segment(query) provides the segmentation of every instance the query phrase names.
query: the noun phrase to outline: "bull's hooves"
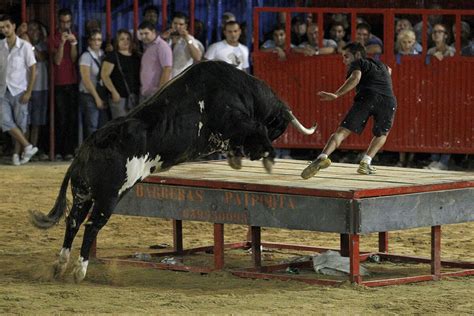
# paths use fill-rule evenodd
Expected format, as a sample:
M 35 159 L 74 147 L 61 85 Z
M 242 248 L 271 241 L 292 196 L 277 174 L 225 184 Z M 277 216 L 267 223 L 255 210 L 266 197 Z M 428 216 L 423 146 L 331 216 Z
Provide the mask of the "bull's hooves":
M 242 158 L 237 156 L 232 156 L 234 157 L 228 157 L 227 160 L 230 167 L 234 169 L 238 170 L 242 168 Z
M 86 271 L 81 267 L 78 266 L 74 268 L 73 273 L 74 281 L 75 283 L 79 283 L 83 281 L 86 275 Z
M 265 169 L 268 172 L 266 173 L 271 173 L 273 168 L 274 163 L 273 159 L 267 158 L 263 158 L 263 165 Z
M 53 265 L 53 276 L 55 279 L 59 279 L 63 278 L 67 267 L 67 262 L 65 263 L 61 263 L 58 261 L 56 261 Z

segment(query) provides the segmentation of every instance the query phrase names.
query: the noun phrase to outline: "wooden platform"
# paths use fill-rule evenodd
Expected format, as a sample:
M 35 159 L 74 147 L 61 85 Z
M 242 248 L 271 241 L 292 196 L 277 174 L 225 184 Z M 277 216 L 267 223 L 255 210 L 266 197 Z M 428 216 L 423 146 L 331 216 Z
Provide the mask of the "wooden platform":
M 359 165 L 339 163 L 334 163 L 327 169 L 322 170 L 315 176 L 307 181 L 300 177 L 301 171 L 307 166 L 308 162 L 299 160 L 277 159 L 272 174 L 267 174 L 260 161 L 252 161 L 244 160 L 242 170 L 232 170 L 225 160 L 183 164 L 175 167 L 166 172 L 151 176 L 144 182 L 156 182 L 157 178 L 161 182 L 169 184 L 186 184 L 203 186 L 211 188 L 216 187 L 235 189 L 241 188 L 247 190 L 251 188 L 258 192 L 286 193 L 334 197 L 357 198 L 401 194 L 470 187 L 474 187 L 474 173 L 463 172 L 445 171 L 377 166 L 377 174 L 367 176 L 355 173 Z
M 232 170 L 225 161 L 212 161 L 179 165 L 166 172 L 157 174 L 136 185 L 121 201 L 116 212 L 120 214 L 163 217 L 182 220 L 192 220 L 240 224 L 263 227 L 274 227 L 343 233 L 368 233 L 462 222 L 474 221 L 474 174 L 470 173 L 387 167 L 379 167 L 377 175 L 361 175 L 356 173 L 357 166 L 350 164 L 334 164 L 306 181 L 299 176 L 308 162 L 292 160 L 278 160 L 272 174 L 266 173 L 260 162 L 244 161 L 242 170 Z
M 116 210 L 117 214 L 168 218 L 174 220 L 174 254 L 185 254 L 182 243 L 182 220 L 189 220 L 210 222 L 215 224 L 213 247 L 202 247 L 197 250 L 212 249 L 215 257 L 215 269 L 222 269 L 224 260 L 224 223 L 243 224 L 252 227 L 251 243 L 240 243 L 233 246 L 252 245 L 254 270 L 236 271 L 235 274 L 246 277 L 269 277 L 268 273 L 262 274 L 263 268 L 267 271 L 274 271 L 282 267 L 262 267 L 260 255 L 260 238 L 260 227 L 271 227 L 341 233 L 341 254 L 350 257 L 351 266 L 350 281 L 373 286 L 439 279 L 442 275 L 441 265 L 469 268 L 463 271 L 449 274 L 449 276 L 474 274 L 474 263 L 462 263 L 440 260 L 441 225 L 474 221 L 474 173 L 386 167 L 378 167 L 377 175 L 361 175 L 356 173 L 357 165 L 336 163 L 327 169 L 321 170 L 315 177 L 304 181 L 299 175 L 309 162 L 292 160 L 277 160 L 272 174 L 266 173 L 260 161 L 243 161 L 242 170 L 232 170 L 225 161 L 211 161 L 183 164 L 164 172 L 153 175 L 136 185 L 123 197 Z M 413 261 L 431 263 L 432 275 L 395 279 L 363 282 L 359 272 L 359 263 L 369 256 L 359 252 L 359 234 L 379 232 L 379 254 L 384 258 L 402 260 L 406 257 L 388 254 L 388 231 L 413 228 L 415 227 L 432 227 L 432 259 L 408 258 Z M 273 246 L 307 249 L 312 248 L 279 244 Z M 186 272 L 193 269 L 185 267 Z M 322 248 L 312 247 L 315 251 Z

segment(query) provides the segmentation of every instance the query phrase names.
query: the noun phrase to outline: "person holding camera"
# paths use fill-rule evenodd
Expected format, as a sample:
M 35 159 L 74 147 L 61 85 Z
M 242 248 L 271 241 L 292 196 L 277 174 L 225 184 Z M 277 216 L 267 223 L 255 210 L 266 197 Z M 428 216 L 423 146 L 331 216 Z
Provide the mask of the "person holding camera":
M 202 58 L 204 51 L 204 47 L 201 42 L 193 37 L 188 31 L 189 19 L 184 13 L 178 12 L 173 17 L 171 28 L 162 34 L 163 38 L 168 41 L 172 49 L 173 55 L 173 63 L 171 73 L 171 78 L 175 77 L 188 67 L 195 63 L 199 62 Z
M 54 35 L 52 52 L 54 64 L 54 78 L 56 107 L 55 105 L 56 132 L 55 130 L 57 151 L 56 160 L 72 160 L 74 149 L 76 148 L 78 139 L 77 134 L 78 128 L 77 115 L 78 111 L 77 96 L 78 90 L 77 86 L 78 80 L 76 65 L 78 54 L 76 35 L 72 31 L 72 13 L 70 9 L 65 8 L 58 11 L 58 21 L 59 26 Z

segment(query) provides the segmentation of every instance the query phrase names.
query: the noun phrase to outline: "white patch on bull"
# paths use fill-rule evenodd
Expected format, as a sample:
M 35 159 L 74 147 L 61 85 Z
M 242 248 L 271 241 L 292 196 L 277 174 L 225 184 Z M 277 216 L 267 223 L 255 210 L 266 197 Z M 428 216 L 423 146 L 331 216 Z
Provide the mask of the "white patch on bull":
M 204 101 L 203 100 L 198 102 L 200 107 L 200 109 L 201 115 L 203 113 L 204 109 Z
M 75 282 L 80 282 L 85 278 L 87 271 L 88 264 L 88 260 L 84 260 L 84 259 L 81 255 L 76 262 L 74 266 L 73 273 L 73 277 L 74 275 Z
M 200 132 L 203 126 L 203 123 L 200 121 L 198 125 L 198 138 L 200 136 Z
M 62 248 L 59 255 L 59 262 L 68 264 L 66 263 L 69 261 L 70 255 L 70 249 L 66 248 Z
M 141 180 L 147 177 L 151 173 L 150 169 L 154 167 L 156 172 L 160 169 L 163 162 L 164 161 L 160 161 L 161 157 L 160 155 L 156 155 L 153 159 L 149 159 L 149 155 L 148 152 L 145 156 L 139 157 L 135 156 L 127 159 L 126 168 L 126 178 L 125 182 L 121 188 L 118 193 L 120 195 L 126 190 L 132 187 L 136 182 Z

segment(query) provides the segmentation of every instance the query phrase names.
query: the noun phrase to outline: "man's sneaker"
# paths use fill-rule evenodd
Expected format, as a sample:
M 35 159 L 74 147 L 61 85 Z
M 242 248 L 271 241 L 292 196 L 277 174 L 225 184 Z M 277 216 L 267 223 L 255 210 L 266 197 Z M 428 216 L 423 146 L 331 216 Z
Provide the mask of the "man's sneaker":
M 32 157 L 38 152 L 38 148 L 31 145 L 30 145 L 26 147 L 25 148 L 23 152 L 22 157 L 22 158 L 20 162 L 21 164 L 25 164 L 29 162 Z
M 360 162 L 360 163 L 359 167 L 357 171 L 359 174 L 363 174 L 368 175 L 377 173 L 376 172 L 376 168 L 365 162 Z
M 18 154 L 13 154 L 12 159 L 12 164 L 16 166 L 17 166 L 21 165 L 20 160 L 20 158 Z
M 331 164 L 331 160 L 328 158 L 322 159 L 324 158 L 318 158 L 312 162 L 302 171 L 301 176 L 304 179 L 308 179 L 314 176 L 320 169 L 324 169 L 329 167 Z

